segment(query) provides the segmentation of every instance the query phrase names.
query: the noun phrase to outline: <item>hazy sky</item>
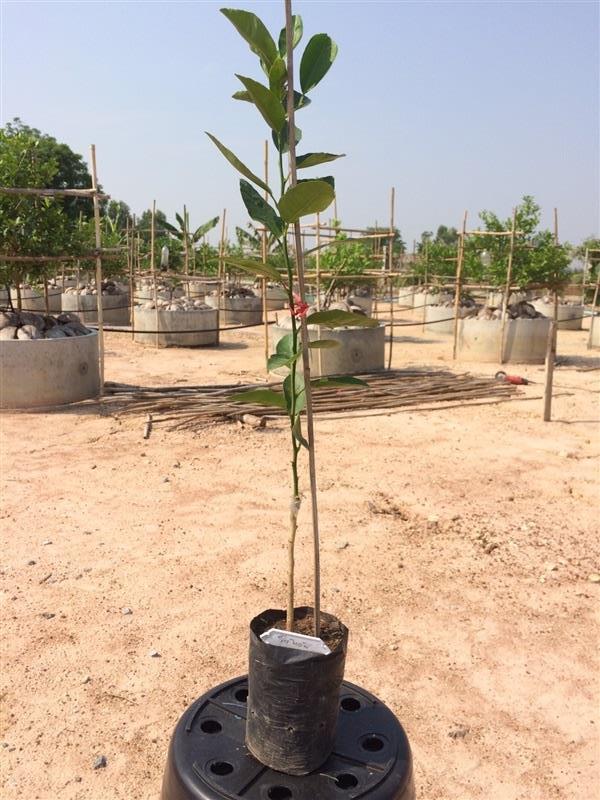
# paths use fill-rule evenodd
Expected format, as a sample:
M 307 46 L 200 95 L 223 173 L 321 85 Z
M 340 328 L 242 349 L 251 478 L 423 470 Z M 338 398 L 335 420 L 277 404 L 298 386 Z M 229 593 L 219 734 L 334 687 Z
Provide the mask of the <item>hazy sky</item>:
M 408 243 L 441 223 L 459 226 L 465 207 L 475 225 L 478 211 L 487 207 L 506 217 L 523 194 L 533 194 L 544 209 L 544 223 L 550 226 L 553 206 L 559 209 L 561 238 L 576 242 L 599 229 L 599 6 L 594 2 L 295 2 L 305 24 L 305 40 L 315 32 L 328 32 L 339 44 L 339 56 L 331 72 L 313 93 L 313 105 L 302 111 L 298 122 L 305 135 L 299 151 L 323 150 L 347 153 L 347 158 L 328 166 L 337 179 L 339 214 L 348 227 L 388 221 L 389 187 L 396 186 L 398 224 Z M 256 171 L 261 171 L 265 125 L 250 105 L 230 99 L 239 86 L 233 72 L 262 77 L 254 57 L 214 2 L 113 2 L 0 0 L 2 15 L 1 121 L 17 117 L 65 142 L 87 158 L 89 143 L 96 143 L 100 181 L 112 196 L 126 201 L 138 214 L 153 200 L 170 216 L 186 202 L 194 226 L 228 208 L 229 231 L 248 220 L 238 192 L 238 176 L 202 133 L 211 130 Z M 283 23 L 283 1 L 231 4 L 257 12 L 276 36 Z

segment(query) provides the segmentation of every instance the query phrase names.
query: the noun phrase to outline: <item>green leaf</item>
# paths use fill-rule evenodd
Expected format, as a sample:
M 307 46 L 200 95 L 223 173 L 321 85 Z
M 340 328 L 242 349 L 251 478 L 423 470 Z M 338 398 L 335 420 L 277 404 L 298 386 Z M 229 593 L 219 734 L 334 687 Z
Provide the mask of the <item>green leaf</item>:
M 294 106 L 295 110 L 299 110 L 311 104 L 311 100 L 305 95 L 299 92 L 294 91 Z
M 286 121 L 285 113 L 279 97 L 266 87 L 253 79 L 236 74 L 248 92 L 252 100 L 267 123 L 271 127 L 274 132 L 279 133 L 283 127 Z
M 222 8 L 221 12 L 234 26 L 243 38 L 248 42 L 251 50 L 261 58 L 269 68 L 274 60 L 277 56 L 277 47 L 271 35 L 261 20 L 253 13 L 238 9 L 228 9 Z
M 335 192 L 329 183 L 321 180 L 308 180 L 288 189 L 279 202 L 279 210 L 282 217 L 285 221 L 291 223 L 299 220 L 303 216 L 324 211 L 333 201 Z
M 287 73 L 286 65 L 282 58 L 277 57 L 273 63 L 268 73 L 270 90 L 278 96 L 281 97 L 281 95 Z
M 192 238 L 195 243 L 200 239 L 207 233 L 211 230 L 218 224 L 220 218 L 221 217 L 217 216 L 198 227 L 194 233 Z
M 182 231 L 184 231 L 186 227 L 183 218 L 177 213 L 175 213 L 175 215 L 176 219 L 179 224 Z
M 269 357 L 267 364 L 268 371 L 272 372 L 283 367 L 289 367 L 290 365 L 289 359 L 283 356 L 278 355 L 274 354 Z
M 308 450 L 309 449 L 309 444 L 305 437 L 303 436 L 301 426 L 301 421 L 299 415 L 295 421 L 292 430 L 293 435 L 296 440 L 304 447 Z
M 277 237 L 281 236 L 283 231 L 283 224 L 281 219 L 263 197 L 246 180 L 240 179 L 240 190 L 242 198 L 249 214 L 252 219 L 261 222 Z
M 340 342 L 336 340 L 321 339 L 319 340 L 315 340 L 309 343 L 309 348 L 314 349 L 333 349 L 340 346 Z
M 316 179 L 299 179 L 297 184 L 305 183 L 310 181 L 315 180 L 323 181 L 329 184 L 335 192 L 335 178 L 332 176 L 324 176 Z
M 244 90 L 240 90 L 235 92 L 232 96 L 233 99 L 235 99 L 251 103 L 253 102 L 251 97 L 249 93 Z
M 292 20 L 292 40 L 293 48 L 296 48 L 302 37 L 303 33 L 303 23 L 302 18 L 298 15 L 293 15 Z M 278 42 L 279 52 L 282 57 L 286 56 L 287 48 L 286 29 L 285 27 L 281 30 Z
M 243 271 L 254 276 L 258 275 L 276 281 L 281 281 L 281 276 L 274 265 L 269 263 L 263 263 L 260 261 L 249 259 L 245 259 L 224 255 L 223 260 L 235 269 Z
M 378 327 L 379 323 L 376 319 L 357 314 L 340 310 L 329 310 L 327 311 L 319 311 L 309 315 L 306 319 L 307 324 L 320 325 L 331 329 L 341 327 Z
M 288 358 L 292 357 L 296 355 L 294 351 L 293 344 L 293 334 L 286 334 L 279 340 L 276 346 L 276 353 L 279 355 L 284 356 Z
M 206 131 L 207 135 L 229 162 L 243 175 L 261 188 L 266 191 L 270 191 L 266 183 L 249 170 L 237 157 L 214 136 Z
M 337 377 L 327 377 L 311 380 L 311 386 L 318 388 L 336 388 L 334 387 L 344 388 L 349 386 L 358 387 L 368 387 L 368 384 L 364 381 L 351 376 L 341 376 Z
M 323 163 L 330 162 L 345 156 L 345 154 L 339 154 L 339 155 L 328 153 L 318 152 L 320 153 L 310 153 L 303 155 L 297 156 L 296 161 L 296 165 L 298 169 L 313 167 Z
M 289 134 L 288 127 L 286 124 L 279 134 L 273 132 L 272 135 L 273 141 L 277 150 L 282 153 L 287 153 L 289 150 Z M 295 125 L 295 144 L 298 145 L 302 138 L 302 130 Z
M 306 403 L 305 386 L 303 375 L 300 373 L 296 373 L 295 378 L 295 392 L 296 396 L 295 411 L 295 416 L 299 415 L 304 408 Z M 290 374 L 285 379 L 283 384 L 284 394 L 286 398 L 288 412 L 291 414 L 292 406 L 292 375 Z
M 283 409 L 286 409 L 286 401 L 284 395 L 269 389 L 253 389 L 230 396 L 234 402 L 259 405 L 264 406 L 271 406 Z
M 316 34 L 310 40 L 305 49 L 301 60 L 300 69 L 300 81 L 302 92 L 306 94 L 319 83 L 329 70 L 337 55 L 338 47 L 327 34 Z
M 161 226 L 166 229 L 171 233 L 177 236 L 180 234 L 180 233 L 177 228 L 169 223 L 165 220 L 164 220 L 162 221 L 161 222 Z

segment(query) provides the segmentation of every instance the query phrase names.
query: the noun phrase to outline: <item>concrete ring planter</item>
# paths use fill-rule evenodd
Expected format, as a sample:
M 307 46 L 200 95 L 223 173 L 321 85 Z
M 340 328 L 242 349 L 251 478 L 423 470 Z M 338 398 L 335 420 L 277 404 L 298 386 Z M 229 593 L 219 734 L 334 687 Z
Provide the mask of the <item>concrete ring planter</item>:
M 422 309 L 423 306 L 436 305 L 442 302 L 454 299 L 452 295 L 446 292 L 419 291 L 415 290 L 413 297 L 413 301 L 412 305 L 414 309 Z
M 58 339 L 12 340 L 0 341 L 0 409 L 27 409 L 67 404 L 97 397 L 100 392 L 100 382 L 98 340 L 97 331 L 85 335 Z
M 97 300 L 97 295 L 78 295 L 74 293 L 64 293 L 62 297 L 62 311 L 76 314 L 83 323 L 98 323 Z M 103 322 L 108 325 L 130 325 L 129 294 L 102 294 Z
M 453 335 L 454 331 L 454 308 L 450 307 L 435 305 L 428 305 L 425 310 L 425 322 L 428 326 L 427 330 L 434 334 Z M 459 308 L 459 317 L 463 317 L 468 312 L 473 309 L 468 308 Z
M 314 350 L 310 350 L 310 363 L 311 375 L 318 377 L 322 376 L 366 373 L 385 369 L 385 328 L 383 324 L 375 328 L 341 328 L 332 330 L 319 326 L 309 326 L 309 337 L 311 341 L 319 339 L 331 339 L 340 342 L 337 348 Z M 290 332 L 289 328 L 274 326 L 270 329 L 272 333 L 272 350 L 276 347 L 278 341 Z M 276 370 L 274 374 L 287 374 L 285 370 L 280 372 Z
M 488 294 L 486 302 L 486 305 L 495 308 L 502 307 L 504 300 L 504 291 L 493 291 Z M 508 305 L 527 300 L 527 292 L 511 292 L 508 302 L 510 304 Z
M 583 321 L 584 311 L 584 306 L 558 303 L 558 330 L 581 330 Z M 553 302 L 547 303 L 540 299 L 531 302 L 535 309 L 546 316 L 552 319 L 554 312 L 554 306 Z
M 595 349 L 600 348 L 600 316 L 590 318 L 590 323 L 591 329 L 589 337 L 589 347 Z
M 206 303 L 213 308 L 219 308 L 220 314 L 220 322 L 221 326 L 236 326 L 240 325 L 247 326 L 257 325 L 261 324 L 263 320 L 262 299 L 259 297 L 221 297 L 213 295 L 206 297 Z
M 218 322 L 216 309 L 195 309 L 174 311 L 159 309 L 157 314 L 156 309 L 147 309 L 134 306 L 133 313 L 134 341 L 143 344 L 162 347 L 188 347 L 209 346 L 218 344 L 219 340 Z M 161 331 L 158 335 L 152 331 Z
M 266 307 L 268 311 L 281 310 L 287 306 L 288 300 L 287 292 L 282 287 L 276 286 L 267 286 L 266 293 Z M 262 304 L 262 291 L 258 290 L 261 300 Z
M 46 313 L 46 307 L 44 293 L 37 290 L 24 288 L 26 289 L 21 289 L 21 303 L 23 311 L 31 311 L 35 312 Z M 49 288 L 48 293 L 49 313 L 61 313 L 61 300 L 62 290 L 58 288 Z M 11 298 L 14 308 L 17 309 L 17 296 L 16 289 L 11 288 Z
M 350 295 L 348 299 L 350 300 L 352 304 L 360 308 L 367 316 L 371 316 L 372 314 L 374 302 L 372 296 L 366 296 Z
M 548 318 L 537 318 L 535 319 L 507 319 L 505 327 L 504 361 L 512 363 L 544 364 L 548 335 L 551 322 Z M 461 361 L 500 362 L 500 345 L 502 325 L 502 320 L 465 319 L 459 322 L 458 343 L 458 354 Z

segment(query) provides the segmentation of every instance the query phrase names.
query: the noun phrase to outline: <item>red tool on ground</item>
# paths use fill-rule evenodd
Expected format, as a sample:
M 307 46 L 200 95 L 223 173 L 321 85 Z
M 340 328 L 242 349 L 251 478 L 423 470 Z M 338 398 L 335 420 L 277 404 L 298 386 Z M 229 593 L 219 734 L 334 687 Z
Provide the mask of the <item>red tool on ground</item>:
M 533 382 L 521 376 L 509 375 L 503 371 L 498 371 L 495 375 L 495 379 L 501 382 L 509 383 L 515 385 L 527 385 Z

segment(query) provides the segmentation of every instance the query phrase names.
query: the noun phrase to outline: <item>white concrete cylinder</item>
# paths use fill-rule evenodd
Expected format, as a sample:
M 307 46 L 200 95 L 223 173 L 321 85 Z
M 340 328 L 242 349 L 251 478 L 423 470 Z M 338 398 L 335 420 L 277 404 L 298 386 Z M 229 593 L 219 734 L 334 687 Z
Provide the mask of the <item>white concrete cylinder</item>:
M 331 349 L 310 350 L 310 367 L 312 376 L 317 377 L 332 375 L 357 374 L 383 370 L 385 365 L 385 326 L 381 325 L 376 328 L 343 328 L 332 330 L 319 326 L 308 326 L 310 342 L 320 339 L 331 339 L 339 342 L 339 346 Z M 288 328 L 273 326 L 271 329 L 272 333 L 273 351 L 281 338 L 292 331 Z M 276 371 L 278 375 L 286 371 Z
M 83 323 L 98 323 L 97 302 L 97 295 L 78 295 L 74 293 L 64 293 L 62 297 L 62 311 L 76 314 Z M 117 294 L 113 295 L 106 294 L 102 295 L 103 322 L 108 325 L 125 326 L 130 324 L 130 317 L 129 298 L 128 294 Z
M 67 404 L 97 397 L 100 391 L 100 380 L 97 331 L 85 335 L 58 339 L 12 340 L 0 341 L 0 409 L 24 409 Z
M 413 308 L 421 310 L 423 306 L 427 306 L 437 304 L 453 299 L 453 295 L 447 292 L 436 292 L 415 290 L 413 297 Z
M 590 323 L 591 329 L 589 339 L 589 347 L 596 349 L 600 348 L 600 316 L 590 318 Z
M 220 309 L 220 323 L 222 327 L 227 326 L 236 326 L 240 325 L 249 326 L 261 324 L 263 319 L 262 310 L 262 299 L 259 297 L 220 297 L 217 295 L 210 295 L 206 297 L 206 303 L 212 307 Z
M 46 313 L 46 305 L 43 290 L 41 292 L 36 289 L 26 288 L 21 288 L 21 300 L 22 310 Z M 49 313 L 60 313 L 61 309 L 61 289 L 55 288 L 49 288 L 48 293 Z M 14 308 L 17 309 L 17 293 L 14 287 L 11 290 L 11 297 Z
M 544 364 L 550 320 L 546 318 L 536 319 L 507 319 L 505 328 L 504 361 L 514 363 Z M 465 319 L 459 322 L 458 354 L 461 361 L 500 362 L 501 320 Z
M 495 308 L 502 307 L 504 300 L 504 291 L 493 291 L 488 294 L 486 305 Z M 508 301 L 509 305 L 514 303 L 523 301 L 527 299 L 527 292 L 513 292 L 509 295 L 509 299 Z
M 350 295 L 348 299 L 350 300 L 352 304 L 362 309 L 367 316 L 371 316 L 373 309 L 373 298 L 370 296 L 366 296 Z
M 219 340 L 216 309 L 200 309 L 171 311 L 158 309 L 158 317 L 155 309 L 146 309 L 135 305 L 133 313 L 134 341 L 143 344 L 162 347 L 187 347 L 208 346 L 218 344 Z M 161 331 L 158 335 L 152 332 L 157 330 Z
M 412 308 L 414 304 L 414 300 L 415 286 L 402 286 L 395 290 L 395 296 L 397 299 L 397 304 L 399 308 Z
M 581 330 L 583 321 L 584 311 L 584 306 L 578 305 L 563 304 L 558 303 L 558 330 Z M 531 302 L 535 309 L 546 316 L 552 319 L 554 312 L 554 302 L 546 303 L 542 298 Z
M 266 293 L 266 304 L 267 310 L 281 310 L 285 308 L 288 302 L 288 296 L 286 291 L 281 286 L 267 286 Z M 255 290 L 260 297 L 262 302 L 262 289 Z
M 428 326 L 427 330 L 433 334 L 442 334 L 444 335 L 453 334 L 454 330 L 454 309 L 449 307 L 434 305 L 428 305 L 425 310 L 425 322 Z

